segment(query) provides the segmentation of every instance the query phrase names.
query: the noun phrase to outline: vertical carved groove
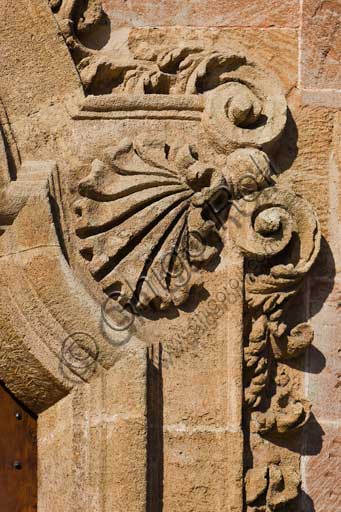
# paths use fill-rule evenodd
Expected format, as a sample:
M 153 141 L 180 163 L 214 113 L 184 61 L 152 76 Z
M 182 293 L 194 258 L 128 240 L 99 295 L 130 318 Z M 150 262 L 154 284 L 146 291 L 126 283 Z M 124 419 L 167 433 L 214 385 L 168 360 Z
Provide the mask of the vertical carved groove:
M 163 508 L 163 488 L 164 466 L 164 456 L 163 449 L 164 445 L 163 432 L 163 387 L 162 364 L 162 346 L 159 344 L 157 357 L 155 359 L 154 349 L 153 345 L 147 352 L 147 508 L 147 512 L 162 512 Z

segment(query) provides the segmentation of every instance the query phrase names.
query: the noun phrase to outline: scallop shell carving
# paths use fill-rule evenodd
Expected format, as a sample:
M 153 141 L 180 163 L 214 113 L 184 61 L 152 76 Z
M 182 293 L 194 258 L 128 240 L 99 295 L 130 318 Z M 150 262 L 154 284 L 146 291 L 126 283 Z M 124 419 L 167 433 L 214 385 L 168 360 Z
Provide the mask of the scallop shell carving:
M 198 269 L 207 263 L 218 253 L 221 241 L 215 222 L 205 216 L 205 210 L 212 207 L 213 201 L 219 201 L 219 194 L 226 184 L 223 174 L 213 167 L 200 161 L 194 148 L 188 145 L 173 147 L 155 139 L 151 141 L 142 139 L 132 142 L 126 139 L 117 147 L 108 152 L 103 160 L 93 160 L 90 174 L 79 184 L 79 192 L 82 197 L 75 203 L 76 233 L 81 240 L 80 251 L 91 274 L 101 285 L 103 291 L 123 304 L 129 303 L 137 307 L 145 307 L 151 303 L 162 310 L 173 304 L 178 306 L 185 302 L 196 279 Z

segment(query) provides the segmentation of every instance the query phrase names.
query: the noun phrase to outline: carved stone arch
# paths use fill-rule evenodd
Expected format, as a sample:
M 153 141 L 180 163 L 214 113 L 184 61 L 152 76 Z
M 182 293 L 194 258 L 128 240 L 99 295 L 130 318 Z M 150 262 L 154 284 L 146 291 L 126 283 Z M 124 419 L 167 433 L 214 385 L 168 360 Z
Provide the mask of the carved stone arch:
M 90 411 L 73 405 L 79 396 L 113 377 L 118 381 L 111 389 L 117 392 L 120 380 L 131 372 L 132 387 L 144 388 L 146 375 L 145 348 L 141 341 L 132 334 L 113 332 L 101 306 L 89 293 L 81 282 L 76 279 L 66 259 L 57 230 L 59 220 L 55 210 L 58 174 L 56 163 L 52 161 L 24 161 L 18 171 L 16 179 L 3 188 L 3 200 L 1 214 L 3 232 L 0 244 L 1 290 L 1 325 L 2 337 L 0 353 L 0 379 L 19 401 L 38 416 L 39 480 L 39 491 L 38 496 L 41 510 L 48 510 L 55 499 L 50 482 L 51 474 L 45 468 L 58 454 L 47 446 L 43 432 L 46 424 L 48 438 L 54 434 L 48 418 L 55 413 L 56 406 L 66 410 L 71 406 L 69 419 L 76 421 L 77 415 L 87 419 Z M 78 444 L 77 435 L 78 429 L 71 423 L 68 428 L 73 437 L 65 442 L 65 447 L 75 453 L 88 448 Z M 133 421 L 139 420 L 139 429 L 143 428 L 145 420 L 145 406 L 143 400 L 140 405 L 134 403 Z M 76 475 L 73 481 L 69 481 L 69 493 L 73 496 L 80 483 L 80 475 Z M 121 398 L 113 406 L 113 414 L 122 408 Z M 141 438 L 142 459 L 145 458 L 144 447 L 145 441 Z M 76 469 L 78 465 L 77 461 L 71 459 L 69 464 Z M 128 409 L 125 419 L 129 429 L 130 418 Z M 114 366 L 116 375 L 110 377 L 110 371 Z M 110 414 L 105 406 L 103 414 Z M 129 471 L 136 469 L 134 462 Z M 118 470 L 117 479 L 123 478 Z M 89 504 L 92 498 L 88 495 Z
M 38 416 L 39 487 L 38 492 L 39 510 L 74 510 L 94 510 L 94 499 L 102 500 L 107 488 L 101 490 L 105 468 L 97 472 L 109 441 L 105 439 L 95 448 L 91 437 L 82 441 L 80 423 L 88 423 L 95 414 L 103 419 L 124 413 L 123 423 L 116 425 L 117 437 L 135 445 L 136 458 L 122 468 L 120 448 L 108 465 L 116 478 L 113 497 L 119 492 L 123 508 L 133 486 L 124 489 L 127 474 L 133 475 L 136 482 L 136 500 L 143 500 L 145 464 L 145 393 L 146 363 L 145 346 L 131 333 L 127 345 L 125 332 L 117 334 L 107 327 L 101 306 L 74 274 L 68 262 L 62 231 L 63 214 L 62 210 L 59 169 L 63 164 L 62 147 L 65 142 L 63 131 L 70 131 L 71 121 L 66 105 L 66 98 L 82 96 L 80 81 L 49 8 L 44 2 L 35 0 L 26 4 L 1 2 L 1 52 L 7 56 L 0 73 L 1 109 L 0 165 L 1 175 L 1 238 L 0 242 L 1 290 L 0 295 L 1 325 L 0 378 L 17 398 Z M 125 396 L 119 394 L 122 379 L 128 381 Z M 84 492 L 85 479 L 92 481 L 92 488 Z M 124 403 L 129 392 L 132 396 L 130 409 Z M 65 470 L 70 476 L 65 486 Z M 59 141 L 60 147 L 53 146 L 53 140 Z M 105 392 L 108 381 L 111 392 Z M 98 412 L 90 404 L 97 404 Z M 86 394 L 88 399 L 81 405 Z
M 105 48 L 86 47 L 90 31 L 106 20 L 100 1 L 63 0 L 46 2 L 31 0 L 25 19 L 17 18 L 18 6 L 0 4 L 22 39 L 13 41 L 8 34 L 3 43 L 17 88 L 12 92 L 7 72 L 0 75 L 0 87 L 4 108 L 0 145 L 1 191 L 0 218 L 3 232 L 0 238 L 1 322 L 0 378 L 25 405 L 39 415 L 39 512 L 174 510 L 253 512 L 286 511 L 295 505 L 300 489 L 299 455 L 283 448 L 283 440 L 299 433 L 310 418 L 310 403 L 300 394 L 302 386 L 297 373 L 287 362 L 303 353 L 313 340 L 313 330 L 307 322 L 288 329 L 285 314 L 317 256 L 320 244 L 320 227 L 311 206 L 283 184 L 272 165 L 288 124 L 287 102 L 279 79 L 254 60 L 242 45 L 236 48 L 187 32 L 181 45 L 173 32 L 161 31 L 157 45 L 148 31 L 131 35 L 123 58 Z

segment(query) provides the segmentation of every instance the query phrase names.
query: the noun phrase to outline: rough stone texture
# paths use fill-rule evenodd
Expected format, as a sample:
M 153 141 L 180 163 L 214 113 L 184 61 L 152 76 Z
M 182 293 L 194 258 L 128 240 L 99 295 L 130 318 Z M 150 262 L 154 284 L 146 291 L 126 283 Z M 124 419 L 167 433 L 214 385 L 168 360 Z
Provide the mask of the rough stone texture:
M 189 0 L 184 3 L 179 0 L 172 2 L 165 0 L 150 0 L 143 2 L 136 0 L 105 0 L 103 4 L 106 11 L 116 25 L 143 26 L 171 26 L 175 25 L 186 26 L 248 26 L 255 27 L 297 27 L 299 23 L 299 2 L 295 0 L 264 2 L 260 1 L 250 2 L 246 0 L 207 0 L 203 1 L 197 0 Z
M 100 0 L 32 0 L 27 3 L 0 2 L 0 48 L 5 58 L 0 73 L 0 206 L 1 328 L 0 377 L 16 396 L 39 415 L 39 512 L 179 511 L 228 512 L 331 512 L 341 507 L 337 478 L 340 450 L 340 271 L 341 267 L 340 116 L 340 80 L 337 2 L 272 2 L 125 2 Z M 191 277 L 179 286 L 178 277 Z M 243 197 L 256 189 L 251 201 Z M 107 299 L 113 291 L 118 301 Z
M 316 334 L 315 351 L 307 355 L 307 367 L 309 371 L 306 377 L 306 387 L 313 402 L 316 421 L 306 433 L 306 455 L 303 462 L 303 486 L 310 499 L 306 498 L 304 507 L 308 510 L 334 510 L 341 506 L 341 497 L 338 486 L 334 484 L 334 475 L 340 471 L 340 432 L 341 402 L 340 398 L 341 356 L 338 318 L 340 317 L 341 291 L 340 272 L 341 268 L 340 249 L 341 190 L 340 185 L 341 156 L 340 147 L 340 113 L 336 113 L 333 121 L 333 129 L 329 155 L 328 171 L 329 175 L 328 186 L 329 207 L 328 224 L 329 232 L 325 244 L 310 282 L 310 289 L 319 291 L 310 300 L 309 308 Z M 316 275 L 319 268 L 321 275 Z
M 341 78 L 341 28 L 340 24 L 341 12 L 341 6 L 339 1 L 310 0 L 303 2 L 301 48 L 301 78 L 303 88 L 312 89 L 339 89 Z
M 2 0 L 0 4 L 1 15 L 0 26 L 0 50 L 2 57 L 1 97 L 6 106 L 11 112 L 11 122 L 23 115 L 33 115 L 45 104 L 52 104 L 64 96 L 73 92 L 79 88 L 79 84 L 76 72 L 71 66 L 65 66 L 69 56 L 63 43 L 63 39 L 56 29 L 55 23 L 45 2 L 38 0 L 22 1 L 13 3 Z M 18 16 L 19 11 L 23 14 Z M 15 89 L 12 84 L 16 84 Z
M 323 439 L 322 447 L 320 442 L 321 437 L 319 432 L 310 434 L 309 444 L 316 443 L 316 446 L 321 447 L 319 454 L 307 456 L 305 459 L 310 459 L 305 462 L 303 471 L 304 479 L 303 483 L 306 490 L 306 495 L 302 497 L 302 510 L 309 512 L 318 511 L 329 511 L 336 510 L 340 507 L 341 499 L 341 495 L 339 486 L 335 484 L 335 475 L 339 474 L 341 451 L 341 433 L 340 426 L 335 422 L 321 421 L 321 427 Z
M 132 53 L 139 58 L 145 58 L 152 53 L 154 47 L 168 48 L 172 46 L 197 44 L 198 39 L 204 42 L 206 48 L 218 47 L 227 49 L 232 47 L 241 51 L 247 52 L 248 56 L 265 68 L 270 68 L 280 79 L 287 93 L 297 84 L 298 37 L 296 29 L 281 30 L 275 27 L 270 30 L 263 30 L 243 27 L 235 28 L 213 28 L 209 30 L 201 28 L 183 28 L 180 33 L 178 29 L 173 28 L 137 28 L 130 31 L 129 38 L 129 47 Z
M 117 510 L 125 510 L 128 503 L 131 510 L 143 512 L 146 501 L 145 475 L 147 466 L 146 413 L 145 389 L 146 385 L 146 359 L 144 350 L 139 350 L 101 376 L 93 379 L 91 383 L 76 388 L 66 397 L 40 415 L 38 422 L 38 438 L 39 464 L 38 470 L 39 490 L 38 510 L 56 510 L 93 512 Z
M 301 106 L 297 101 L 292 101 L 291 108 L 295 125 L 294 129 L 297 133 L 297 141 L 288 139 L 288 154 L 279 155 L 278 166 L 279 172 L 284 168 L 279 177 L 279 181 L 290 184 L 297 192 L 308 198 L 318 215 L 323 235 L 328 236 L 330 228 L 330 178 L 330 168 L 331 164 L 334 117 L 334 112 L 322 107 L 315 107 L 308 105 Z M 282 157 L 289 158 L 289 151 L 295 154 L 295 159 L 289 170 L 285 170 L 286 163 L 281 161 Z M 319 193 L 316 193 L 318 187 Z

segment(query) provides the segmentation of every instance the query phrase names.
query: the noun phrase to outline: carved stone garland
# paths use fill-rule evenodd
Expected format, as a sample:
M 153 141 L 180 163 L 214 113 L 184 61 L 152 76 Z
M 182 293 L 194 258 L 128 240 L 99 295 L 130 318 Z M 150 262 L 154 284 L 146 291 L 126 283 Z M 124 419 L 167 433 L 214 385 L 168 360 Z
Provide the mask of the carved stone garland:
M 251 435 L 259 435 L 271 440 L 272 436 L 279 438 L 298 432 L 307 422 L 310 416 L 310 402 L 298 396 L 284 368 L 279 368 L 276 363 L 300 356 L 313 340 L 313 331 L 310 325 L 305 323 L 299 324 L 289 332 L 283 317 L 291 299 L 297 294 L 303 279 L 315 260 L 320 246 L 320 233 L 318 224 L 311 208 L 302 198 L 289 191 L 274 187 L 265 191 L 256 198 L 254 202 L 248 202 L 243 211 L 237 209 L 234 226 L 235 234 L 240 240 L 239 245 L 247 258 L 246 265 L 257 262 L 256 272 L 246 272 L 245 288 L 246 302 L 248 310 L 249 324 L 244 352 L 246 417 L 250 420 Z M 281 509 L 291 503 L 299 495 L 300 477 L 294 468 L 286 466 L 282 467 L 279 460 L 277 463 L 249 469 L 246 476 L 246 498 L 250 511 L 269 511 Z M 269 386 L 272 383 L 276 385 L 276 391 L 269 402 Z M 283 263 L 276 261 L 275 255 L 280 255 Z M 257 410 L 263 405 L 261 412 Z
M 225 155 L 225 163 L 219 167 L 206 160 L 199 147 L 169 144 L 155 137 L 124 140 L 117 146 L 108 150 L 102 159 L 93 161 L 89 175 L 79 185 L 80 198 L 75 205 L 80 250 L 89 271 L 105 292 L 125 304 L 133 304 L 135 308 L 179 306 L 186 301 L 200 269 L 216 256 L 222 242 L 221 229 L 224 222 L 246 259 L 245 294 L 248 321 L 244 352 L 245 380 L 245 417 L 249 419 L 251 431 L 261 436 L 285 436 L 303 427 L 310 415 L 310 404 L 295 394 L 287 374 L 276 366 L 276 362 L 299 356 L 312 343 L 313 333 L 309 324 L 300 324 L 288 332 L 283 317 L 291 299 L 297 292 L 319 251 L 320 235 L 318 223 L 310 206 L 299 196 L 274 184 L 268 152 L 279 140 L 286 122 L 286 103 L 276 80 L 238 53 L 206 51 L 202 48 L 176 48 L 158 55 L 155 61 L 115 62 L 83 46 L 76 35 L 80 28 L 77 1 L 51 3 L 79 68 L 85 91 L 91 95 L 80 109 L 100 117 L 112 112 L 124 116 L 196 119 L 202 122 L 208 139 L 217 152 Z M 249 511 L 278 511 L 296 498 L 300 482 L 297 472 L 278 463 L 263 467 L 249 467 L 246 476 L 246 500 Z M 191 280 L 182 285 L 176 282 L 177 270 L 182 264 L 194 270 Z M 276 384 L 276 392 L 267 404 L 267 389 L 270 381 Z M 92 4 L 97 22 L 102 15 L 98 2 Z M 253 273 L 246 268 L 256 261 L 258 266 Z

